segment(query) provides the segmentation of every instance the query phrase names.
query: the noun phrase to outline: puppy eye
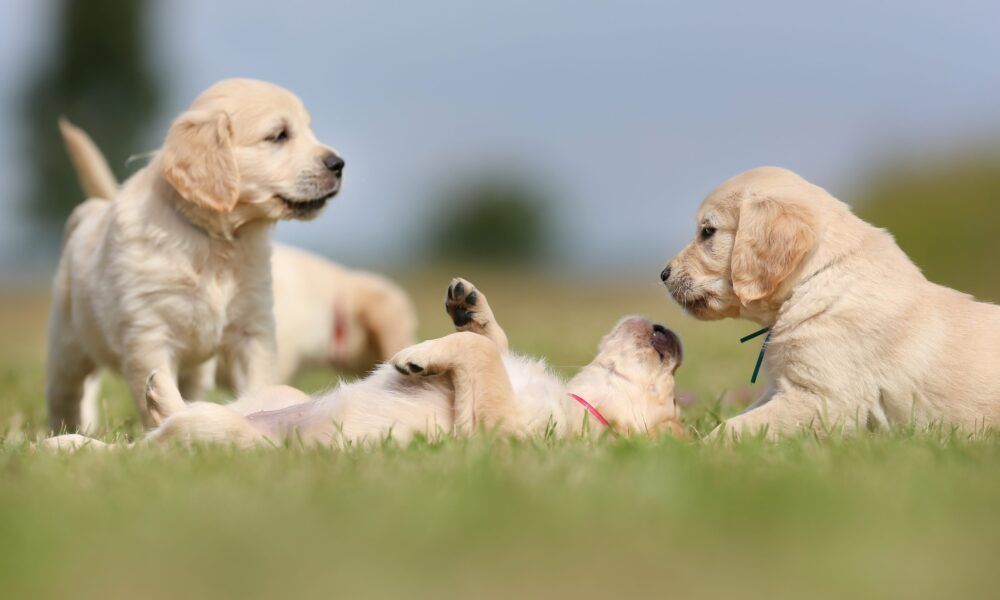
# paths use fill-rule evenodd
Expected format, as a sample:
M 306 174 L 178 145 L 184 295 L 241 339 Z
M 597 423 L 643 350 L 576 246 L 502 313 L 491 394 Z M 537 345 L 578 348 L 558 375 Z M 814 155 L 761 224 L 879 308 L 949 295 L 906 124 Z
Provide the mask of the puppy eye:
M 702 227 L 700 234 L 701 240 L 705 240 L 709 238 L 716 232 L 716 228 L 712 227 Z
M 267 138 L 266 137 L 266 141 L 273 143 L 282 143 L 288 140 L 289 136 L 287 128 L 283 128 L 278 131 Z

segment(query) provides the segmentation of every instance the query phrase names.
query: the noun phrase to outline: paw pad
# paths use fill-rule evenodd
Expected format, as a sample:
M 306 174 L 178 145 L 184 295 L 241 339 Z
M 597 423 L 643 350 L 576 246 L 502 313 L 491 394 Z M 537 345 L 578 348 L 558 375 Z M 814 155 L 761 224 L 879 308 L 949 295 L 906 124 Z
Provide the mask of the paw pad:
M 471 322 L 476 313 L 472 308 L 476 305 L 478 298 L 478 293 L 472 284 L 457 277 L 448 287 L 445 305 L 446 310 L 456 327 L 464 327 Z
M 429 371 L 423 366 L 414 362 L 409 361 L 405 362 L 392 364 L 396 370 L 403 375 L 408 376 L 422 376 L 427 377 L 436 375 L 436 373 Z

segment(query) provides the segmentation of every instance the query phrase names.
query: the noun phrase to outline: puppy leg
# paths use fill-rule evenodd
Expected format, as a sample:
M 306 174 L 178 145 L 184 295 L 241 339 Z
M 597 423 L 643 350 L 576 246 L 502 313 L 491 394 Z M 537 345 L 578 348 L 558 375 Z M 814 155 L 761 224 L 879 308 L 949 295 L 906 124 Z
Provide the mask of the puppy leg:
M 511 434 L 523 431 L 513 389 L 504 365 L 499 347 L 489 337 L 467 331 L 451 334 L 440 339 L 426 341 L 401 351 L 391 361 L 396 370 L 408 377 L 450 376 L 455 390 L 455 430 L 461 434 L 468 435 L 480 428 Z
M 138 351 L 124 361 L 123 368 L 123 375 L 132 393 L 138 411 L 145 428 L 151 428 L 159 425 L 165 416 L 158 406 L 148 406 L 147 401 L 147 389 L 150 382 L 154 377 L 150 374 L 155 374 L 157 379 L 169 382 L 171 387 L 176 389 L 177 373 L 176 365 L 167 353 L 161 350 Z
M 204 392 L 210 387 L 210 382 L 214 380 L 215 361 L 206 361 L 205 363 L 192 367 L 186 367 L 181 369 L 178 377 L 178 387 L 181 395 L 186 401 L 191 402 L 199 401 L 203 399 Z
M 258 430 L 243 416 L 222 405 L 204 402 L 188 404 L 185 409 L 165 419 L 161 425 L 146 436 L 143 443 L 193 444 L 216 443 L 228 444 L 243 448 L 247 448 L 267 443 L 267 439 L 262 432 Z
M 67 452 L 74 452 L 82 448 L 88 448 L 103 449 L 112 448 L 113 444 L 108 444 L 99 440 L 88 437 L 78 434 L 66 434 L 47 438 L 38 442 L 34 447 L 45 450 Z
M 508 340 L 506 334 L 497 322 L 485 295 L 470 282 L 461 278 L 454 278 L 447 289 L 445 304 L 446 311 L 452 319 L 457 331 L 468 331 L 485 336 L 494 342 L 502 354 L 508 353 Z
M 54 432 L 80 430 L 82 425 L 81 404 L 84 394 L 84 382 L 95 370 L 96 366 L 66 328 L 58 328 L 54 319 L 50 338 L 47 364 L 46 393 L 50 430 Z
M 87 434 L 91 434 L 96 431 L 99 423 L 99 406 L 102 377 L 101 371 L 95 371 L 86 378 L 83 385 L 83 395 L 81 405 L 81 432 Z
M 170 416 L 186 409 L 187 405 L 177 386 L 171 378 L 157 371 L 152 371 L 145 382 L 144 395 L 146 412 L 151 415 L 156 423 L 161 423 Z
M 226 377 L 234 393 L 238 396 L 277 383 L 277 357 L 273 318 L 269 313 L 247 321 L 248 325 L 231 325 L 224 333 L 219 361 L 227 370 Z
M 773 441 L 783 436 L 811 431 L 823 434 L 835 430 L 854 431 L 864 420 L 864 415 L 849 415 L 840 410 L 836 404 L 827 402 L 814 394 L 800 390 L 791 386 L 782 386 L 769 401 L 728 420 L 721 424 L 709 435 L 707 439 L 715 439 L 724 436 L 729 440 L 735 440 L 747 436 L 764 435 L 766 439 Z

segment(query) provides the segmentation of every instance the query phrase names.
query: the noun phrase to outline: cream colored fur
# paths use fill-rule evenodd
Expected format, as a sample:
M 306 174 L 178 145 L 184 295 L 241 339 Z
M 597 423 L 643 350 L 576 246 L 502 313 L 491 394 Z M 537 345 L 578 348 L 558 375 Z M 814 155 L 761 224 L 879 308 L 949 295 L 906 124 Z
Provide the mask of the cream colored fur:
M 1000 306 L 975 301 L 971 296 L 929 282 L 897 245 L 890 234 L 857 218 L 846 204 L 788 170 L 768 167 L 751 170 L 727 181 L 708 196 L 697 213 L 698 233 L 694 241 L 670 262 L 666 284 L 678 302 L 700 319 L 745 318 L 773 328 L 764 364 L 772 388 L 746 412 L 725 422 L 719 429 L 735 436 L 764 431 L 771 438 L 805 429 L 817 431 L 871 429 L 938 424 L 973 432 L 1000 422 Z
M 299 99 L 286 90 L 260 81 L 237 79 L 218 83 L 196 98 L 190 109 L 174 121 L 161 148 L 147 165 L 115 191 L 114 179 L 99 152 L 83 133 L 63 121 L 64 137 L 86 191 L 97 196 L 79 206 L 68 220 L 63 252 L 54 285 L 47 371 L 47 399 L 52 430 L 90 428 L 94 410 L 81 411 L 84 382 L 103 366 L 123 373 L 146 425 L 156 425 L 162 415 L 145 409 L 144 390 L 149 371 L 157 370 L 162 377 L 178 382 L 188 398 L 197 398 L 208 360 L 220 355 L 228 366 L 227 376 L 239 392 L 262 388 L 276 381 L 270 262 L 270 227 L 278 218 L 310 219 L 339 188 L 342 163 L 333 168 L 334 151 L 318 143 L 309 128 L 309 117 Z
M 417 313 L 411 299 L 399 286 L 383 276 L 370 272 L 350 269 L 303 250 L 275 243 L 272 254 L 272 266 L 275 300 L 274 308 L 277 331 L 279 379 L 287 382 L 301 366 L 322 364 L 357 373 L 367 372 L 377 363 L 388 359 L 401 349 L 416 342 Z
M 246 446 L 294 441 L 333 446 L 379 442 L 388 438 L 404 443 L 419 434 L 433 438 L 445 433 L 467 435 L 483 429 L 513 436 L 599 434 L 605 431 L 582 406 L 567 396 L 572 391 L 596 405 L 618 433 L 655 435 L 665 432 L 681 433 L 674 401 L 674 373 L 681 360 L 680 342 L 674 334 L 640 317 L 625 318 L 602 340 L 595 359 L 567 383 L 556 376 L 540 360 L 509 354 L 506 339 L 484 295 L 466 280 L 453 280 L 446 301 L 458 332 L 406 348 L 367 377 L 312 398 L 284 385 L 252 392 L 225 406 L 202 402 L 186 404 L 170 378 L 152 374 L 147 394 L 149 404 L 168 417 L 144 439 L 146 443 L 175 442 L 218 442 Z M 44 447 L 69 449 L 92 443 L 89 438 L 60 436 L 42 442 Z
M 415 306 L 404 290 L 389 279 L 373 272 L 350 269 L 304 250 L 274 243 L 271 258 L 279 381 L 288 382 L 302 366 L 325 365 L 356 373 L 363 373 L 415 342 L 417 322 Z M 113 198 L 117 192 L 117 182 L 104 156 L 86 133 L 62 118 L 60 125 L 84 191 L 91 198 Z M 84 424 L 97 421 L 97 400 L 100 389 L 100 374 L 96 373 L 87 379 L 82 406 Z M 210 380 L 204 386 L 214 385 L 216 378 L 225 380 L 227 369 L 222 368 L 216 377 L 213 369 L 209 369 Z

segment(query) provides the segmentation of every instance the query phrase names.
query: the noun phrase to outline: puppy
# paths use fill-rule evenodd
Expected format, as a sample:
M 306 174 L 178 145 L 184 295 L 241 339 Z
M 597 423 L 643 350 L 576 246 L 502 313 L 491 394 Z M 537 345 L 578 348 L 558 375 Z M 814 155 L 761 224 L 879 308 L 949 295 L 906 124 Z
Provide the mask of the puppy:
M 355 373 L 366 372 L 379 362 L 387 360 L 405 347 L 415 343 L 417 322 L 415 306 L 409 296 L 395 283 L 375 273 L 349 269 L 303 250 L 274 243 L 272 257 L 279 379 L 286 383 L 302 365 L 324 364 Z
M 209 359 L 219 356 L 227 364 L 229 382 L 242 393 L 276 381 L 269 236 L 272 223 L 280 219 L 312 219 L 340 188 L 344 161 L 330 148 L 318 142 L 309 127 L 309 116 L 299 99 L 283 88 L 255 80 L 233 79 L 214 84 L 172 123 L 163 145 L 148 164 L 115 191 L 114 180 L 95 147 L 68 123 L 63 123 L 64 134 L 84 185 L 98 197 L 78 206 L 67 222 L 63 252 L 55 280 L 49 340 L 46 394 L 52 430 L 87 428 L 93 424 L 82 421 L 80 407 L 84 381 L 101 366 L 119 371 L 128 382 L 145 425 L 154 426 L 162 416 L 145 408 L 145 381 L 151 369 L 178 383 L 189 398 L 198 398 Z
M 406 348 L 363 380 L 346 384 L 312 399 L 286 385 L 254 391 L 225 406 L 202 402 L 186 404 L 170 378 L 154 373 L 150 378 L 147 402 L 169 417 L 145 438 L 147 442 L 222 442 L 243 446 L 297 440 L 305 443 L 338 446 L 391 439 L 404 443 L 419 435 L 434 437 L 446 432 L 465 435 L 484 429 L 511 436 L 600 434 L 607 428 L 620 435 L 682 433 L 674 401 L 674 374 L 683 357 L 679 338 L 671 331 L 640 317 L 625 318 L 601 341 L 596 358 L 567 383 L 550 372 L 542 361 L 510 354 L 506 335 L 496 320 L 485 295 L 466 280 L 454 279 L 448 289 L 445 306 L 458 332 Z M 81 436 L 62 436 L 44 441 L 44 447 L 71 448 L 86 444 L 105 445 Z
M 375 273 L 349 269 L 303 250 L 276 243 L 272 246 L 271 267 L 272 271 L 279 380 L 287 383 L 303 365 L 321 364 L 356 373 L 366 372 L 378 362 L 386 360 L 403 348 L 415 343 L 417 322 L 416 311 L 411 299 L 397 284 Z M 118 184 L 104 156 L 86 133 L 64 120 L 60 125 L 84 191 L 92 198 L 112 198 L 117 191 Z M 83 422 L 93 422 L 95 413 L 100 381 L 99 374 L 94 374 L 84 383 Z M 205 386 L 212 386 L 217 378 L 224 380 L 229 369 L 222 368 Z
M 666 266 L 660 276 L 675 299 L 698 319 L 745 318 L 771 328 L 764 358 L 772 388 L 746 412 L 725 422 L 714 434 L 722 430 L 735 435 L 765 431 L 770 439 L 805 428 L 824 431 L 834 427 L 848 431 L 907 425 L 926 427 L 936 423 L 972 431 L 1000 423 L 1000 308 L 928 281 L 896 244 L 888 232 L 865 223 L 829 193 L 787 170 L 765 167 L 737 175 L 712 192 L 697 211 L 697 237 Z

